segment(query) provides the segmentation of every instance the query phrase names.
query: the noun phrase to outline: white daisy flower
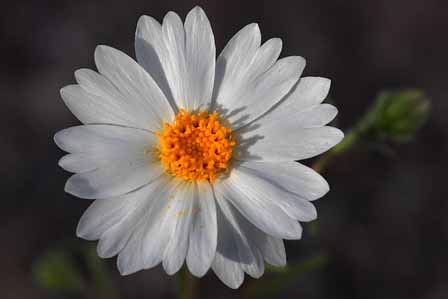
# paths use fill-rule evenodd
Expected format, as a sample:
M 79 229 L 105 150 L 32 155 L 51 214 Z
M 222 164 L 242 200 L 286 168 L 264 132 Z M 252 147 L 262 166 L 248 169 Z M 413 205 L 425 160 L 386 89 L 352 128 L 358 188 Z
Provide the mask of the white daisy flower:
M 335 116 L 338 110 L 330 104 L 321 104 L 329 91 L 330 80 L 318 77 L 300 77 L 306 61 L 298 55 L 279 59 L 282 41 L 275 37 L 262 44 L 258 24 L 247 25 L 232 38 L 216 60 L 214 38 L 209 21 L 201 8 L 197 7 L 189 12 L 184 23 L 176 13 L 168 12 L 161 24 L 151 17 L 143 16 L 138 21 L 135 42 L 137 62 L 119 50 L 105 46 L 97 46 L 94 59 L 99 72 L 82 68 L 75 72 L 77 84 L 62 88 L 61 95 L 69 109 L 84 124 L 60 131 L 55 136 L 55 144 L 68 153 L 59 162 L 61 167 L 75 174 L 67 180 L 65 191 L 78 197 L 95 200 L 82 217 L 77 228 L 77 235 L 88 240 L 99 240 L 98 256 L 107 258 L 117 255 L 118 270 L 124 275 L 161 264 L 169 275 L 176 273 L 185 262 L 192 274 L 201 277 L 211 268 L 228 287 L 237 288 L 243 283 L 244 272 L 257 279 L 264 273 L 264 261 L 277 267 L 287 264 L 283 239 L 301 239 L 302 223 L 316 218 L 316 211 L 311 201 L 321 197 L 330 189 L 327 182 L 313 170 L 295 161 L 309 158 L 322 153 L 342 140 L 343 132 L 327 125 Z

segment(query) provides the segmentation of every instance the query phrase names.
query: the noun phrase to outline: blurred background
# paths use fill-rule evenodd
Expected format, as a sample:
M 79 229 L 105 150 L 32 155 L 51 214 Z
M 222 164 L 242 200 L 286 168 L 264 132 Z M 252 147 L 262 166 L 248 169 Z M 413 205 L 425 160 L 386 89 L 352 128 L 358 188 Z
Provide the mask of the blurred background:
M 378 93 L 384 89 L 419 88 L 431 99 L 432 113 L 425 126 L 407 143 L 360 141 L 347 152 L 334 158 L 323 171 L 332 188 L 331 192 L 316 203 L 320 221 L 306 224 L 303 240 L 286 243 L 290 272 L 272 270 L 256 282 L 246 276 L 245 284 L 237 291 L 229 290 L 211 272 L 199 281 L 199 298 L 363 298 L 413 298 L 436 299 L 448 298 L 448 204 L 446 188 L 448 117 L 448 58 L 448 2 L 440 0 L 397 0 L 361 1 L 357 0 L 271 1 L 176 1 L 172 0 L 112 1 L 8 1 L 3 3 L 0 21 L 0 95 L 2 103 L 0 123 L 1 200 L 0 221 L 0 298 L 176 298 L 176 278 L 167 276 L 160 267 L 125 277 L 118 276 L 114 258 L 103 262 L 94 256 L 94 243 L 75 238 L 76 222 L 90 203 L 64 193 L 63 186 L 69 175 L 56 165 L 63 153 L 53 143 L 53 134 L 62 128 L 79 124 L 60 100 L 59 88 L 74 83 L 73 72 L 81 67 L 94 68 L 93 54 L 96 44 L 106 44 L 120 49 L 134 57 L 133 42 L 136 23 L 140 15 L 146 14 L 161 20 L 167 11 L 174 10 L 184 17 L 194 5 L 201 5 L 212 22 L 218 52 L 237 30 L 251 22 L 258 22 L 265 40 L 272 37 L 282 37 L 284 46 L 283 55 L 300 55 L 307 59 L 306 74 L 332 78 L 331 101 L 340 109 L 336 124 L 346 132 L 358 123 L 373 104 Z

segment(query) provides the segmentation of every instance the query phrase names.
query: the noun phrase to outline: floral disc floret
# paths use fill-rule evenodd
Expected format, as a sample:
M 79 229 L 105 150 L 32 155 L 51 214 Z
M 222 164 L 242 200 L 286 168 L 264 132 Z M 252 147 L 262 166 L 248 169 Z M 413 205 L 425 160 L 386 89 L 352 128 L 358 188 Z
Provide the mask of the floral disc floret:
M 171 175 L 187 180 L 206 180 L 214 182 L 218 174 L 226 170 L 232 156 L 232 152 L 235 142 L 231 137 L 232 130 L 222 125 L 216 112 L 210 114 L 204 111 L 197 113 L 189 113 L 182 108 L 177 114 L 173 123 L 165 123 L 162 131 L 156 132 L 159 139 L 159 149 L 158 154 L 167 172 Z

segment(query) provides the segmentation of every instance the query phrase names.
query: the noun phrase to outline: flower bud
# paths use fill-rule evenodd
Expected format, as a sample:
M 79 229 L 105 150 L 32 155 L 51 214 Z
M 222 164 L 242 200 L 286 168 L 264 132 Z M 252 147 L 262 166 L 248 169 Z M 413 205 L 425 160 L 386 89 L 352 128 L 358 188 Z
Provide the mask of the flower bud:
M 372 109 L 368 114 L 367 130 L 372 133 L 377 138 L 390 140 L 396 142 L 406 142 L 411 140 L 417 132 L 425 123 L 429 115 L 430 109 L 430 102 L 426 95 L 421 90 L 413 89 L 407 89 L 407 90 L 385 91 L 379 94 Z

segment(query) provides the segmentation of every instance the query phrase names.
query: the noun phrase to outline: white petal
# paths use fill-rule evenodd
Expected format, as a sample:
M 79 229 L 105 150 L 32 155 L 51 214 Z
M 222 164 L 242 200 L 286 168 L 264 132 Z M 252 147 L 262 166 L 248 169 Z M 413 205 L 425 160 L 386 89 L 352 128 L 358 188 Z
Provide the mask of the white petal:
M 330 88 L 331 82 L 329 79 L 320 77 L 302 77 L 299 81 L 283 101 L 265 115 L 258 120 L 261 122 L 267 122 L 296 117 L 296 113 L 300 113 L 312 107 L 318 106 L 327 96 Z
M 266 114 L 257 120 L 235 132 L 240 142 L 240 147 L 235 150 L 234 157 L 239 160 L 284 161 L 307 159 L 323 153 L 341 141 L 344 135 L 340 130 L 330 127 L 322 127 L 336 116 L 337 110 L 334 106 L 327 104 L 320 104 L 329 92 L 330 80 L 316 77 L 307 77 L 301 79 L 290 94 L 285 99 Z
M 329 190 L 329 186 L 323 177 L 312 169 L 297 162 L 290 161 L 284 162 L 266 162 L 248 161 L 240 164 L 240 168 L 244 168 L 250 170 L 253 174 L 286 191 L 307 199 L 311 201 L 319 198 L 326 194 Z
M 106 198 L 121 195 L 136 189 L 150 182 L 155 178 L 161 175 L 164 171 L 162 166 L 152 153 L 155 149 L 156 137 L 148 131 L 118 126 L 104 125 L 86 125 L 66 129 L 59 132 L 55 135 L 55 141 L 57 145 L 68 152 L 82 154 L 75 156 L 80 159 L 85 156 L 95 161 L 97 168 L 74 175 L 67 181 L 65 191 L 82 198 Z M 85 161 L 80 161 L 79 170 L 86 170 Z M 76 168 L 72 161 L 71 169 Z
M 163 255 L 163 267 L 167 274 L 172 275 L 176 273 L 182 266 L 186 257 L 189 244 L 189 238 L 191 227 L 191 223 L 193 216 L 193 202 L 197 192 L 197 185 L 193 182 L 186 182 L 180 187 L 175 196 L 170 202 L 171 206 L 167 212 L 174 223 L 172 231 L 167 231 L 166 233 L 171 235 L 170 239 Z
M 153 147 L 157 142 L 157 137 L 149 131 L 113 125 L 82 125 L 68 128 L 57 132 L 54 137 L 55 143 L 62 149 L 70 153 L 99 154 L 105 155 L 111 152 L 139 152 L 147 147 Z
M 147 198 L 151 201 L 144 210 L 144 214 L 142 214 L 128 242 L 124 248 L 120 253 L 117 260 L 117 265 L 119 270 L 122 275 L 127 275 L 143 269 L 154 267 L 162 261 L 164 251 L 169 241 L 171 235 L 166 232 L 172 230 L 175 223 L 172 218 L 168 213 L 169 200 L 176 192 L 178 184 L 175 180 L 167 180 L 165 179 L 163 183 L 159 184 L 158 188 L 152 190 L 151 198 Z
M 333 120 L 336 116 L 338 112 L 337 108 L 329 104 L 320 104 L 303 110 L 297 115 L 297 122 L 300 127 L 305 128 L 314 128 L 321 127 L 327 124 Z
M 234 158 L 240 160 L 277 161 L 286 161 L 307 159 L 323 153 L 340 142 L 344 136 L 343 132 L 336 128 L 327 126 L 314 128 L 300 128 L 297 123 L 299 119 L 290 118 L 286 118 L 275 122 L 269 122 L 265 123 L 261 120 L 253 123 L 237 132 L 240 143 L 240 148 L 235 151 Z
M 250 81 L 246 82 L 244 88 L 239 95 L 233 95 L 233 102 L 223 104 L 224 110 L 229 110 L 226 120 L 230 122 L 235 130 L 249 123 L 267 111 L 283 98 L 291 89 L 300 77 L 305 65 L 305 60 L 300 57 L 287 57 L 279 60 L 268 70 L 264 73 L 254 78 L 250 78 Z
M 254 240 L 256 235 L 253 234 L 247 227 L 255 227 L 247 221 L 242 221 L 244 218 L 241 216 L 239 216 L 241 220 L 240 221 L 240 226 L 242 231 L 246 236 L 248 245 L 250 249 L 252 256 L 252 262 L 247 263 L 243 262 L 241 265 L 242 269 L 250 276 L 254 278 L 259 278 L 263 275 L 264 271 L 264 261 L 262 253 L 259 248 L 257 242 Z M 262 234 L 265 235 L 262 231 L 257 231 Z
M 60 159 L 58 163 L 60 167 L 69 172 L 78 173 L 91 171 L 97 168 L 98 164 L 96 159 L 86 154 L 80 153 L 74 154 L 68 154 L 64 156 Z
M 131 217 L 127 217 L 125 221 L 120 222 L 120 223 L 113 226 L 103 233 L 98 243 L 97 248 L 97 253 L 99 257 L 104 258 L 110 258 L 120 253 L 123 249 L 127 243 L 133 231 L 138 220 Z
M 137 113 L 136 117 L 146 118 L 143 128 L 155 131 L 160 130 L 164 122 L 171 121 L 174 115 L 172 109 L 163 93 L 148 73 L 137 63 L 131 58 L 122 52 L 113 48 L 105 46 L 98 46 L 95 51 L 95 61 L 99 72 L 108 78 L 117 88 L 122 95 L 136 109 Z
M 207 272 L 210 267 L 216 252 L 217 236 L 217 225 L 215 201 L 209 182 L 198 182 L 198 193 L 194 200 L 192 225 L 190 233 L 189 247 L 186 261 L 189 269 L 192 274 L 198 277 L 202 277 Z
M 93 171 L 101 167 L 106 167 L 112 163 L 116 163 L 116 161 L 121 160 L 128 159 L 134 152 L 129 152 L 111 151 L 103 154 L 99 153 L 78 153 L 68 154 L 62 157 L 59 161 L 59 166 L 66 170 L 70 172 L 77 173 L 83 173 Z
M 235 289 L 241 285 L 244 279 L 244 272 L 242 267 L 242 263 L 249 264 L 254 263 L 253 256 L 247 243 L 247 238 L 243 233 L 233 213 L 233 211 L 224 198 L 217 198 L 218 203 L 217 208 L 218 236 L 217 251 L 212 266 L 212 268 L 220 280 L 228 286 Z
M 141 220 L 136 227 L 133 233 L 126 244 L 123 249 L 119 254 L 117 260 L 117 267 L 121 275 L 128 275 L 144 269 L 144 253 L 142 249 L 142 239 L 144 236 L 142 233 L 144 227 L 141 225 L 145 222 Z
M 136 34 L 136 51 L 140 61 L 150 74 L 154 74 L 155 79 L 159 84 L 169 99 L 173 99 L 177 107 L 184 108 L 188 110 L 207 109 L 210 103 L 213 87 L 215 71 L 215 47 L 214 38 L 209 21 L 201 8 L 196 7 L 188 13 L 184 26 L 179 16 L 173 12 L 169 12 L 165 17 L 162 26 L 152 18 L 142 17 L 139 21 Z M 169 85 L 169 92 L 166 90 Z
M 199 7 L 194 7 L 188 14 L 185 21 L 185 33 L 186 35 L 185 54 L 187 73 L 187 92 L 184 96 L 188 101 L 187 109 L 195 110 L 208 108 L 210 104 L 213 88 L 215 72 L 215 59 L 216 57 L 214 36 L 208 19 L 203 10 Z
M 220 245 L 217 251 L 226 258 L 235 260 L 239 262 L 242 270 L 254 278 L 258 278 L 264 273 L 264 266 L 263 257 L 260 252 L 255 240 L 257 234 L 261 232 L 257 229 L 244 218 L 232 205 L 228 203 L 226 199 L 218 197 L 219 209 L 222 214 L 220 222 L 224 229 L 221 235 L 220 242 L 225 244 L 233 242 L 238 250 L 233 253 L 229 251 L 229 247 Z
M 286 265 L 286 254 L 283 240 L 266 235 L 265 236 L 265 241 L 259 245 L 265 259 L 268 263 L 274 266 L 278 266 L 278 267 Z
M 142 226 L 140 224 L 151 216 L 154 211 L 159 211 L 161 205 L 167 202 L 167 198 L 166 194 L 176 187 L 171 181 L 169 177 L 161 176 L 160 178 L 142 188 L 130 193 L 121 196 L 116 200 L 122 200 L 127 203 L 123 207 L 124 213 L 116 223 L 111 225 L 103 233 L 100 229 L 101 234 L 98 246 L 98 256 L 105 258 L 112 257 L 120 252 L 126 245 L 130 237 L 134 234 L 135 230 Z M 158 219 L 158 217 L 152 217 L 150 218 Z M 101 199 L 107 201 L 111 199 Z M 102 218 L 100 214 L 96 216 Z
M 238 170 L 234 171 L 238 173 L 238 179 L 241 185 L 251 186 L 253 189 L 254 196 L 258 196 L 260 201 L 262 200 L 278 206 L 290 217 L 296 220 L 303 221 L 310 221 L 316 219 L 317 213 L 313 204 L 309 202 L 307 198 L 303 194 L 297 194 L 292 192 L 284 187 L 281 181 L 275 177 L 277 174 L 270 169 L 270 165 L 268 165 L 263 169 L 264 163 L 259 168 L 257 164 L 251 168 L 251 163 L 244 163 L 238 166 Z M 276 168 L 278 169 L 288 167 L 290 166 L 287 164 Z
M 244 280 L 244 273 L 239 263 L 222 255 L 221 253 L 217 252 L 214 260 L 212 266 L 213 270 L 217 276 L 224 284 L 233 289 L 236 289 L 240 287 Z
M 185 59 L 185 33 L 182 21 L 176 13 L 172 12 L 168 12 L 164 18 L 162 26 L 162 32 L 163 38 L 166 48 L 166 56 L 160 56 L 161 59 L 167 59 L 162 61 L 171 91 L 171 92 L 178 107 L 182 108 L 186 108 L 188 103 L 184 96 L 187 85 L 186 82 L 187 69 Z
M 104 232 L 114 225 L 120 222 L 128 215 L 129 211 L 134 205 L 136 203 L 130 203 L 128 198 L 136 195 L 129 195 L 106 199 L 95 200 L 84 213 L 78 224 L 76 233 L 78 237 L 88 240 L 98 240 Z
M 146 121 L 137 111 L 137 107 L 133 107 L 130 103 L 123 100 L 114 87 L 109 88 L 106 83 L 97 87 L 106 90 L 111 94 L 103 93 L 95 93 L 88 91 L 79 85 L 70 85 L 62 88 L 60 92 L 62 98 L 69 109 L 83 124 L 101 123 L 114 124 L 135 127 L 140 127 L 144 128 Z M 104 77 L 98 74 L 96 75 L 99 77 Z M 87 69 L 82 71 L 86 73 Z M 95 73 L 89 70 L 87 71 Z
M 66 192 L 81 198 L 91 199 L 98 198 L 106 198 L 121 195 L 137 189 L 155 179 L 165 172 L 159 161 L 150 161 L 143 153 L 141 157 L 137 157 L 132 160 L 117 161 L 112 165 L 99 168 L 89 172 L 75 174 L 67 180 L 65 187 Z
M 216 63 L 216 68 L 215 81 L 213 95 L 214 103 L 219 109 L 221 105 L 229 106 L 227 103 L 231 104 L 235 99 L 232 98 L 233 94 L 240 93 L 240 89 L 244 87 L 244 85 L 249 80 L 246 78 L 251 76 L 247 71 L 260 46 L 261 40 L 261 34 L 257 24 L 249 24 L 236 33 L 227 44 L 219 56 Z
M 324 152 L 341 141 L 344 135 L 339 129 L 324 126 L 336 116 L 337 110 L 334 106 L 327 104 L 319 104 L 326 98 L 330 85 L 330 80 L 316 77 L 306 77 L 301 79 L 288 96 L 270 111 L 248 126 L 242 128 L 234 133 L 239 135 L 240 149 L 235 152 L 234 158 L 242 160 L 287 161 L 305 159 L 315 156 Z
M 282 240 L 271 237 L 258 229 L 244 218 L 243 216 L 224 199 L 218 199 L 219 207 L 217 210 L 218 218 L 218 243 L 217 252 L 212 267 L 217 276 L 227 285 L 232 288 L 238 288 L 244 280 L 243 270 L 253 277 L 258 278 L 263 274 L 264 268 L 263 257 L 270 263 L 278 266 L 285 265 L 286 261 L 286 256 Z
M 326 78 L 320 77 L 304 77 L 300 79 L 299 83 L 296 87 L 288 97 L 292 101 L 288 104 L 293 105 L 288 108 L 296 111 L 319 104 L 327 97 L 331 84 L 331 80 Z
M 274 63 L 278 57 L 281 47 L 281 42 L 278 38 L 267 42 L 260 48 L 261 36 L 257 25 L 252 24 L 245 27 L 230 40 L 218 59 L 216 68 L 214 96 L 216 107 L 224 112 L 227 119 L 235 129 L 247 124 L 267 111 L 285 96 L 299 79 L 305 65 L 304 59 L 300 57 L 290 57 L 284 58 Z
M 232 288 L 239 288 L 244 278 L 242 269 L 253 277 L 258 279 L 264 273 L 264 266 L 263 257 L 270 263 L 277 266 L 284 266 L 286 263 L 286 256 L 283 241 L 265 234 L 249 222 L 234 208 L 224 199 L 218 199 L 219 207 L 217 210 L 218 218 L 218 246 L 216 255 L 212 267 L 219 278 L 227 285 Z
M 153 209 L 152 214 L 147 217 L 146 216 L 147 222 L 144 226 L 146 228 L 143 239 L 141 241 L 143 245 L 144 263 L 144 267 L 145 269 L 154 267 L 162 261 L 164 254 L 170 240 L 171 236 L 169 232 L 173 231 L 176 221 L 171 212 L 173 208 L 171 204 L 172 199 L 177 197 L 178 189 L 181 182 L 177 180 L 172 180 L 171 185 L 166 190 L 168 191 L 159 192 L 158 198 L 162 201 L 162 209 Z
M 282 43 L 281 39 L 277 38 L 271 38 L 264 43 L 258 50 L 256 54 L 251 63 L 251 68 L 250 72 L 252 77 L 256 77 L 262 74 L 267 70 L 272 67 L 279 57 L 282 49 Z
M 294 126 L 297 128 L 306 129 L 323 127 L 334 119 L 338 112 L 337 108 L 329 104 L 316 104 L 318 105 L 311 106 L 298 111 L 293 110 L 293 108 L 286 113 L 276 113 L 275 110 L 252 124 L 254 126 L 270 126 L 279 130 L 281 130 L 283 124 Z M 240 131 L 244 132 L 245 128 Z
M 232 223 L 237 223 L 235 225 L 244 237 L 245 241 L 250 248 L 255 257 L 257 257 L 256 262 L 251 265 L 245 265 L 243 259 L 241 266 L 250 276 L 257 278 L 263 274 L 264 267 L 263 263 L 263 257 L 269 263 L 276 266 L 282 266 L 286 265 L 286 253 L 282 239 L 276 238 L 266 234 L 257 228 L 246 219 L 234 208 L 224 202 L 221 206 L 225 205 L 224 210 L 228 210 L 226 215 L 232 210 L 228 219 L 234 219 L 229 222 Z M 250 269 L 253 271 L 246 271 Z M 227 240 L 223 241 L 227 243 Z
M 162 27 L 158 21 L 149 16 L 142 16 L 138 21 L 135 38 L 135 48 L 137 60 L 142 67 L 149 73 L 161 89 L 172 106 L 177 110 L 176 104 L 168 82 L 169 79 L 173 79 L 173 71 L 170 67 L 170 60 L 168 51 L 163 38 Z
M 64 129 L 55 134 L 55 143 L 62 149 L 71 153 L 61 158 L 58 164 L 64 169 L 71 172 L 80 173 L 92 171 L 100 167 L 108 166 L 120 160 L 132 160 L 134 156 L 139 156 L 145 149 L 149 154 L 156 145 L 156 136 L 148 131 L 119 126 L 105 125 L 85 125 Z
M 302 229 L 300 224 L 289 216 L 273 199 L 269 198 L 254 186 L 250 184 L 249 176 L 237 168 L 234 168 L 227 179 L 222 180 L 219 184 L 215 184 L 216 196 L 230 201 L 238 210 L 245 217 L 258 228 L 266 233 L 279 238 L 290 239 L 301 239 Z

